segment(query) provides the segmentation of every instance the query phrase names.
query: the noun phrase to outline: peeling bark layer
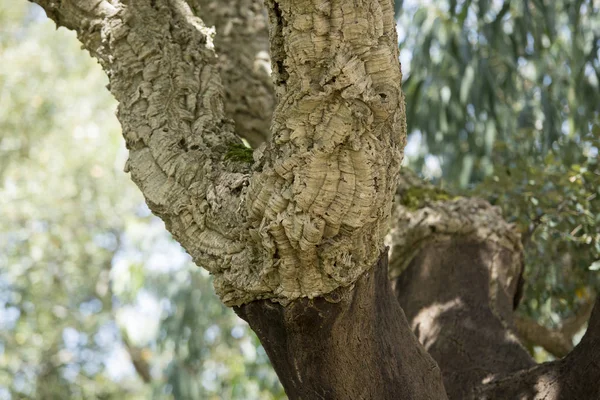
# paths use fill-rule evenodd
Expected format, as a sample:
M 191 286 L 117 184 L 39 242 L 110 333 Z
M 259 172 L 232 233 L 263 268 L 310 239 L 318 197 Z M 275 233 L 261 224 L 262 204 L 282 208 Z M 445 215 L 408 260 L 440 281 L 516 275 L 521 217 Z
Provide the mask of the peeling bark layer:
M 272 141 L 260 154 L 248 192 L 247 208 L 252 234 L 260 245 L 264 262 L 255 278 L 268 288 L 273 298 L 283 303 L 301 297 L 314 297 L 351 284 L 377 260 L 387 228 L 392 197 L 395 190 L 405 134 L 404 107 L 392 2 L 388 0 L 353 2 L 342 0 L 271 0 L 266 3 L 269 11 L 272 65 L 278 104 L 273 116 Z
M 298 299 L 285 306 L 266 300 L 252 302 L 234 309 L 238 315 L 247 321 L 260 339 L 290 399 L 359 399 L 396 400 L 400 399 L 439 400 L 446 398 L 438 366 L 419 344 L 408 326 L 406 319 L 392 292 L 387 275 L 387 256 L 384 252 L 376 265 L 360 277 L 353 289 L 340 288 L 324 297 L 312 299 Z

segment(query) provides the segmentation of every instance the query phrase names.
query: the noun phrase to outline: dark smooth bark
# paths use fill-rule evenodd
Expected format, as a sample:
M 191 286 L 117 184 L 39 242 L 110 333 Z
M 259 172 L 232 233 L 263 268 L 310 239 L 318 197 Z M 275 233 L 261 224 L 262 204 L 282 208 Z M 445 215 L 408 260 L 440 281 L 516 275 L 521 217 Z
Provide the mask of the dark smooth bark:
M 581 341 L 567 357 L 557 361 L 539 365 L 527 370 L 522 371 L 494 380 L 479 388 L 472 398 L 483 400 L 510 399 L 537 400 L 600 400 L 600 297 L 597 301 L 588 326 L 588 330 Z
M 492 281 L 502 278 L 501 272 L 494 279 L 490 276 L 492 268 L 499 271 L 512 260 L 510 252 L 492 242 L 482 242 L 458 237 L 428 245 L 414 258 L 408 268 L 395 282 L 395 292 L 417 337 L 440 366 L 449 398 L 460 400 L 468 398 L 475 387 L 495 374 L 504 374 L 533 366 L 534 362 L 512 332 L 513 297 L 517 289 L 516 280 L 504 286 L 509 290 L 490 290 Z M 498 399 L 508 399 L 512 397 L 498 397 Z
M 249 323 L 260 339 L 290 399 L 447 399 L 442 383 L 439 369 L 435 362 L 419 344 L 409 327 L 404 314 L 393 294 L 387 274 L 387 254 L 384 253 L 375 267 L 364 274 L 352 288 L 339 289 L 325 297 L 297 300 L 286 306 L 268 301 L 257 301 L 235 308 L 236 313 Z

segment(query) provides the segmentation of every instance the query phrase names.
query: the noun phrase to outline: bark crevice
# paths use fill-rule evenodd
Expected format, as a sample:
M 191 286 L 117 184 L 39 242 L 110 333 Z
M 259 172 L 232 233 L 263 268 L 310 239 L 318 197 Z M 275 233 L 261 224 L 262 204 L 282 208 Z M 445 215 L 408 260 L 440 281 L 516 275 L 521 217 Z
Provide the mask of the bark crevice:
M 214 26 L 215 30 L 214 43 L 218 58 L 217 64 L 223 84 L 226 116 L 234 120 L 236 132 L 248 142 L 255 149 L 270 138 L 270 124 L 273 110 L 275 106 L 275 95 L 271 77 L 269 50 L 268 17 L 262 0 L 186 0 L 208 26 Z

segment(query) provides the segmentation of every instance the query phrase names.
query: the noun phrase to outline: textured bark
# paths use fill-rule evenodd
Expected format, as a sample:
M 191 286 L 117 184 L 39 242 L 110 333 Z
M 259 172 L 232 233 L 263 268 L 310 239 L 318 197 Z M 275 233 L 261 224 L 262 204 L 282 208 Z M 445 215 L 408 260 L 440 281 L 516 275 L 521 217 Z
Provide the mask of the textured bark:
M 224 88 L 226 116 L 234 120 L 237 133 L 248 141 L 253 148 L 257 148 L 262 143 L 269 139 L 272 113 L 275 106 L 275 96 L 270 76 L 271 70 L 269 51 L 268 23 L 266 11 L 262 0 L 187 0 L 196 12 L 208 26 L 214 26 L 216 31 L 214 42 L 216 51 L 219 56 L 218 65 Z
M 592 313 L 587 331 L 582 340 L 568 356 L 558 361 L 539 365 L 527 370 L 521 371 L 511 375 L 497 378 L 478 388 L 473 398 L 484 400 L 509 399 L 538 400 L 600 400 L 600 300 L 598 299 Z
M 302 297 L 314 297 L 351 284 L 377 260 L 387 228 L 392 197 L 395 190 L 405 134 L 404 107 L 392 2 L 388 0 L 353 2 L 338 0 L 270 1 L 266 3 L 269 10 L 272 64 L 278 102 L 271 127 L 272 139 L 260 157 L 248 191 L 248 208 L 251 232 L 260 241 L 265 262 L 259 275 L 281 302 Z
M 241 140 L 234 133 L 233 124 L 225 118 L 222 90 L 209 30 L 192 12 L 183 0 L 129 1 L 126 5 L 117 1 L 66 0 L 61 2 L 38 0 L 49 16 L 59 24 L 75 30 L 81 42 L 100 62 L 110 79 L 110 90 L 119 102 L 118 115 L 129 152 L 126 169 L 140 188 L 151 210 L 165 222 L 167 228 L 189 253 L 197 264 L 206 268 L 215 275 L 215 289 L 227 303 L 232 283 L 228 273 L 242 266 L 258 264 L 256 252 L 245 226 L 244 194 L 250 171 L 248 164 L 230 161 L 226 156 L 230 148 Z
M 271 44 L 279 97 L 272 127 L 274 138 L 265 151 L 255 155 L 254 177 L 250 180 L 250 164 L 227 159 L 230 149 L 240 142 L 223 106 L 223 93 L 210 31 L 183 0 L 121 1 L 37 0 L 57 23 L 75 30 L 85 47 L 98 59 L 110 78 L 110 89 L 119 102 L 118 115 L 130 153 L 126 168 L 142 191 L 150 207 L 193 258 L 215 276 L 215 289 L 226 304 L 233 305 L 263 298 L 273 298 L 283 303 L 303 296 L 314 297 L 351 284 L 376 261 L 385 234 L 401 156 L 405 130 L 400 70 L 391 0 L 384 0 L 353 4 L 341 1 L 303 2 L 269 2 L 272 28 Z
M 295 300 L 286 307 L 269 301 L 256 301 L 235 309 L 238 314 L 247 321 L 259 337 L 290 399 L 420 399 L 445 399 L 446 395 L 441 381 L 439 368 L 427 353 L 419 346 L 391 289 L 387 274 L 387 255 L 383 254 L 376 266 L 363 274 L 352 289 L 338 289 L 323 298 Z

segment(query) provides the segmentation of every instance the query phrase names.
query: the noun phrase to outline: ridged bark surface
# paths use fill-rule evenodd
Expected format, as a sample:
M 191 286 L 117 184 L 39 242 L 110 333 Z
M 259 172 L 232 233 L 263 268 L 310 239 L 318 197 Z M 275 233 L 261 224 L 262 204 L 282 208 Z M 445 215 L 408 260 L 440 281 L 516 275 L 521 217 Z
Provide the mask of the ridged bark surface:
M 405 133 L 404 109 L 394 21 L 391 0 L 358 2 L 334 1 L 268 1 L 271 29 L 270 38 L 277 104 L 271 126 L 272 140 L 254 155 L 255 165 L 228 157 L 241 140 L 226 112 L 221 74 L 231 88 L 235 88 L 230 70 L 219 68 L 211 31 L 184 0 L 133 0 L 126 2 L 100 0 L 93 4 L 83 0 L 38 1 L 57 23 L 76 30 L 82 43 L 101 63 L 110 78 L 110 89 L 119 102 L 118 115 L 130 153 L 126 168 L 143 193 L 149 206 L 198 264 L 214 274 L 215 289 L 225 303 L 232 306 L 267 297 L 285 304 L 296 298 L 321 296 L 339 287 L 352 285 L 376 260 L 383 246 L 400 165 Z M 215 6 L 211 3 L 195 0 L 198 11 Z M 212 10 L 212 19 L 219 21 L 219 14 Z
M 340 286 L 349 286 L 378 259 L 388 224 L 391 201 L 395 190 L 405 137 L 404 107 L 395 26 L 391 1 L 306 1 L 267 1 L 271 26 L 271 53 L 275 86 L 278 99 L 271 128 L 272 140 L 261 154 L 249 186 L 247 207 L 252 233 L 260 244 L 264 261 L 259 275 L 280 301 L 325 294 Z

